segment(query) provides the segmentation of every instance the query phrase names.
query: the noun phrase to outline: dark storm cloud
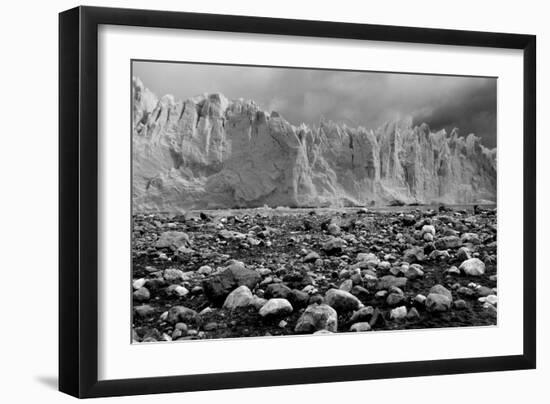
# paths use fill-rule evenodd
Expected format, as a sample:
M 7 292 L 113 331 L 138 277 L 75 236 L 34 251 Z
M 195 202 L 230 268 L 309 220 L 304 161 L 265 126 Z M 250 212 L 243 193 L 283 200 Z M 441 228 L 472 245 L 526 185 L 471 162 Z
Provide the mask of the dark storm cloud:
M 478 85 L 466 87 L 457 93 L 455 97 L 450 99 L 438 106 L 424 113 L 417 114 L 414 118 L 415 124 L 423 122 L 429 123 L 432 128 L 439 129 L 443 128 L 450 132 L 454 127 L 459 128 L 460 134 L 465 136 L 470 133 L 474 133 L 482 138 L 485 144 L 490 147 L 496 146 L 496 80 L 492 79 Z
M 459 128 L 462 135 L 473 133 L 482 137 L 485 144 L 491 147 L 496 145 L 496 79 L 466 77 L 316 70 L 168 63 L 134 62 L 133 73 L 140 78 L 149 89 L 158 95 L 173 94 L 176 98 L 185 99 L 202 93 L 220 92 L 232 99 L 239 98 L 252 99 L 268 111 L 277 111 L 293 124 L 306 123 L 316 125 L 322 117 L 354 126 L 375 128 L 390 120 L 411 116 L 416 124 L 426 122 L 433 130 Z

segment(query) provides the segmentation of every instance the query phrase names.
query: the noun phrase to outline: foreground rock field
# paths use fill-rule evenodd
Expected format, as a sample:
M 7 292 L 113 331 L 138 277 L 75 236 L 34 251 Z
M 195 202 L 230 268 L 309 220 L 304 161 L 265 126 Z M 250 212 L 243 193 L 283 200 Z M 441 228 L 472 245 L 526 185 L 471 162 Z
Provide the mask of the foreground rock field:
M 332 210 L 255 209 L 238 211 L 192 212 L 179 216 L 138 214 L 134 216 L 132 248 L 133 262 L 133 341 L 140 342 L 344 332 L 497 325 L 497 308 L 496 209 L 454 209 L 443 207 L 435 209 L 405 207 L 399 210 L 372 210 L 360 209 Z

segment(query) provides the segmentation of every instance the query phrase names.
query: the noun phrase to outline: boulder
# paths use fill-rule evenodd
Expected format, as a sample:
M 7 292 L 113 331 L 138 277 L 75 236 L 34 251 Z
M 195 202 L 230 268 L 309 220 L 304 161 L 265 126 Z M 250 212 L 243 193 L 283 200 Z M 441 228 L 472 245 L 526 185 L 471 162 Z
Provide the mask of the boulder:
M 352 292 L 351 291 L 354 285 L 353 284 L 353 280 L 351 279 L 347 279 L 341 284 L 339 288 L 344 291 L 348 292 Z
M 387 296 L 386 301 L 386 303 L 390 306 L 396 306 L 402 303 L 406 300 L 406 298 L 403 294 L 395 293 L 391 293 Z
M 407 315 L 407 309 L 405 306 L 401 306 L 391 310 L 390 315 L 390 319 L 396 320 L 400 320 L 404 319 Z
M 265 297 L 269 299 L 270 298 L 280 298 L 287 299 L 291 293 L 291 289 L 289 287 L 282 283 L 270 283 L 265 290 Z
M 408 312 L 406 316 L 407 319 L 410 320 L 414 320 L 420 318 L 420 315 L 417 309 L 413 307 L 408 311 Z
M 474 276 L 482 276 L 485 272 L 485 264 L 480 259 L 476 258 L 472 258 L 465 261 L 460 265 L 459 269 L 467 275 Z
M 370 331 L 371 329 L 370 324 L 367 322 L 357 322 L 359 323 L 355 323 L 350 327 L 350 331 L 355 332 L 363 332 Z
M 236 281 L 231 271 L 227 270 L 223 272 L 213 275 L 209 278 L 203 281 L 203 289 L 207 297 L 215 303 L 219 304 L 223 303 L 225 299 L 233 289 L 237 286 Z
M 316 260 L 320 259 L 320 255 L 318 253 L 314 252 L 310 252 L 304 257 L 303 261 L 307 263 L 315 262 Z
M 239 261 L 236 261 L 230 265 L 225 269 L 231 272 L 235 280 L 236 284 L 240 286 L 245 284 L 248 288 L 253 289 L 261 280 L 261 275 L 256 271 L 249 269 L 247 269 L 243 263 Z
M 476 245 L 481 243 L 481 241 L 478 235 L 474 233 L 465 233 L 461 235 L 461 239 L 463 243 L 467 244 L 471 244 Z
M 325 304 L 313 304 L 308 306 L 297 322 L 295 328 L 295 332 L 300 333 L 313 333 L 317 331 L 324 330 L 336 333 L 338 324 L 337 312 L 331 307 Z
M 163 271 L 163 279 L 168 283 L 179 283 L 184 281 L 184 272 L 178 269 L 172 268 L 168 268 Z
M 458 310 L 463 310 L 467 308 L 467 302 L 462 299 L 457 299 L 459 300 L 455 300 L 453 303 L 454 308 Z
M 285 316 L 292 313 L 293 309 L 292 305 L 288 300 L 280 298 L 272 298 L 267 301 L 261 308 L 258 313 L 263 317 Z
M 430 290 L 429 293 L 432 294 L 438 294 L 446 296 L 448 299 L 452 301 L 452 294 L 448 289 L 443 286 L 439 284 L 435 284 Z
M 401 288 L 405 287 L 407 283 L 407 278 L 400 277 L 396 277 L 392 275 L 388 275 L 381 277 L 378 281 L 377 286 L 377 290 L 389 289 L 389 288 L 393 286 Z
M 231 291 L 237 287 L 243 285 L 252 290 L 261 280 L 261 276 L 258 272 L 246 268 L 239 263 L 234 263 L 225 268 L 222 272 L 215 274 L 204 280 L 202 285 L 206 296 L 215 303 L 222 303 Z
M 169 248 L 175 251 L 182 247 L 189 247 L 191 244 L 190 240 L 187 234 L 183 232 L 175 231 L 168 231 L 162 233 L 159 238 L 155 244 L 156 248 Z
M 439 238 L 435 241 L 435 245 L 436 249 L 441 250 L 452 249 L 460 247 L 462 243 L 460 238 L 456 236 L 446 236 L 444 237 Z
M 239 308 L 245 308 L 251 305 L 253 301 L 253 295 L 249 288 L 245 284 L 237 288 L 230 293 L 224 301 L 223 308 L 230 310 L 235 310 Z
M 343 253 L 343 249 L 347 246 L 347 242 L 341 238 L 337 237 L 334 237 L 322 244 L 321 249 L 328 255 L 340 255 Z
M 332 235 L 335 236 L 339 235 L 341 233 L 341 229 L 340 228 L 337 224 L 333 223 L 330 223 L 327 228 L 327 232 Z
M 374 254 L 372 253 L 359 253 L 358 255 L 357 253 L 356 261 L 359 262 L 363 262 L 374 267 L 375 267 L 380 263 L 380 259 Z
M 374 308 L 372 306 L 368 306 L 360 309 L 354 312 L 350 320 L 352 323 L 357 322 L 363 322 L 368 321 L 371 319 L 374 312 Z
M 147 304 L 143 304 L 143 305 L 134 306 L 133 308 L 134 314 L 138 317 L 142 318 L 146 318 L 150 317 L 155 313 L 155 309 L 151 306 Z
M 287 298 L 292 305 L 293 307 L 298 308 L 306 307 L 308 303 L 309 299 L 309 294 L 305 292 L 295 289 L 293 289 Z
M 406 262 L 412 263 L 417 262 L 423 262 L 425 259 L 425 255 L 423 249 L 419 247 L 412 247 L 404 251 L 403 260 Z
M 435 227 L 432 225 L 424 225 L 421 230 L 421 233 L 424 234 L 428 233 L 434 235 L 435 235 L 436 231 L 435 232 Z
M 424 276 L 424 273 L 421 266 L 417 264 L 411 264 L 404 272 L 404 274 L 406 278 L 411 280 Z
M 325 293 L 324 303 L 334 308 L 338 312 L 343 312 L 356 310 L 364 306 L 363 305 L 360 300 L 350 293 L 339 289 L 330 289 Z
M 461 247 L 457 250 L 456 257 L 457 259 L 461 261 L 463 261 L 467 260 L 471 258 L 471 252 L 469 248 L 465 247 Z
M 166 321 L 172 324 L 175 324 L 180 322 L 185 323 L 197 323 L 199 318 L 197 312 L 191 309 L 184 306 L 174 306 L 168 310 L 168 315 L 167 313 Z
M 141 302 L 146 301 L 150 299 L 150 294 L 149 290 L 145 287 L 141 287 L 133 292 L 133 297 L 135 301 Z
M 449 310 L 451 307 L 452 300 L 445 295 L 435 293 L 431 293 L 427 295 L 426 304 L 426 309 L 430 312 L 443 312 Z
M 198 273 L 202 275 L 208 276 L 209 275 L 213 272 L 213 270 L 210 266 L 206 265 L 202 266 L 197 270 L 197 274 Z

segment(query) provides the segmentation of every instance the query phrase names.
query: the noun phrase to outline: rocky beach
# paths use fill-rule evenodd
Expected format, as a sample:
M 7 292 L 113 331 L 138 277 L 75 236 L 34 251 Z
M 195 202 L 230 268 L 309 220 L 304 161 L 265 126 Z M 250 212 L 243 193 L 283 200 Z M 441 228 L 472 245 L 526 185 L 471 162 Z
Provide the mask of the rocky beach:
M 181 100 L 169 94 L 158 97 L 135 75 L 132 81 L 132 248 L 133 342 L 143 342 L 357 332 L 469 326 L 489 326 L 497 324 L 496 148 L 488 148 L 474 132 L 462 135 L 456 127 L 434 129 L 405 112 L 382 124 L 362 119 L 371 99 L 354 102 L 355 89 L 346 93 L 341 106 L 331 98 L 341 93 L 341 84 L 328 92 L 331 116 L 346 116 L 354 110 L 362 120 L 359 126 L 320 117 L 318 124 L 290 122 L 268 102 L 268 109 L 249 99 L 227 97 L 220 92 L 206 93 Z M 345 73 L 301 73 L 295 69 L 282 75 L 306 78 L 319 74 L 319 80 L 303 90 L 314 99 L 324 77 L 338 77 L 345 84 L 350 76 Z M 301 93 L 295 103 L 284 95 L 286 112 L 305 111 Z M 245 80 L 239 86 L 246 95 L 254 85 Z M 397 76 L 377 78 L 382 88 Z M 490 113 L 480 116 L 484 123 L 490 122 Z M 353 76 L 360 84 L 365 76 Z M 182 65 L 178 67 L 188 72 L 191 67 Z M 460 111 L 455 102 L 449 108 Z
M 497 265 L 496 208 L 492 206 L 449 207 L 441 206 L 408 206 L 388 208 L 297 209 L 285 208 L 267 208 L 187 212 L 183 214 L 135 214 L 133 218 L 132 240 L 133 342 L 147 342 L 242 337 L 250 337 L 470 326 L 497 325 Z

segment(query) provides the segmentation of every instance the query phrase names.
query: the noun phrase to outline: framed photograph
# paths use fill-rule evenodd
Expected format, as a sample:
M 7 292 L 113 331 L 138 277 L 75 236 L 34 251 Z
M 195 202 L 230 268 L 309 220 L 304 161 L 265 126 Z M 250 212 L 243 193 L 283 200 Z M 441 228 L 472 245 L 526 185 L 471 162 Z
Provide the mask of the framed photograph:
M 59 14 L 60 275 L 59 390 L 79 398 L 464 373 L 534 368 L 536 362 L 535 317 L 535 161 L 536 39 L 531 35 L 479 32 L 173 12 L 80 7 Z

